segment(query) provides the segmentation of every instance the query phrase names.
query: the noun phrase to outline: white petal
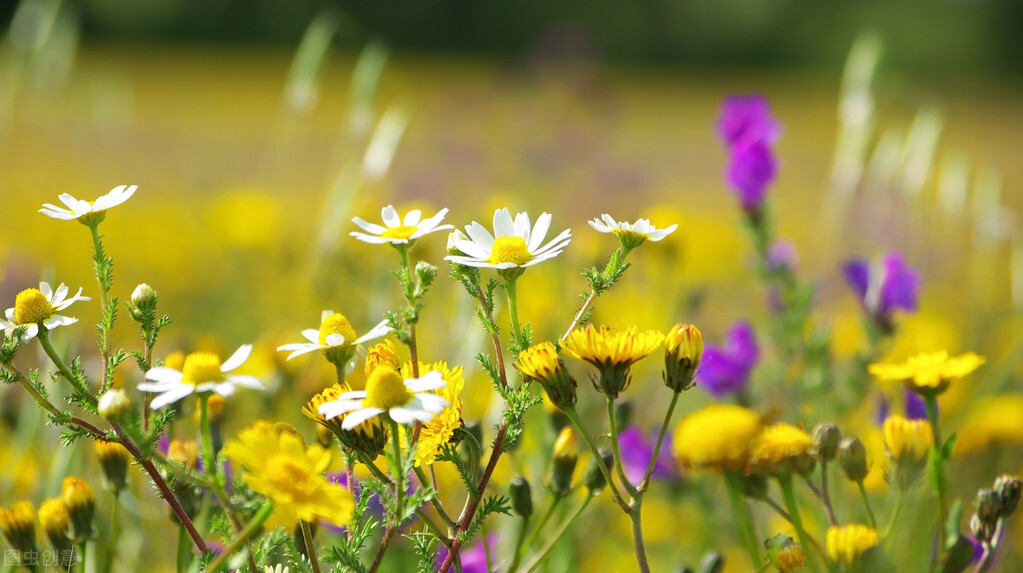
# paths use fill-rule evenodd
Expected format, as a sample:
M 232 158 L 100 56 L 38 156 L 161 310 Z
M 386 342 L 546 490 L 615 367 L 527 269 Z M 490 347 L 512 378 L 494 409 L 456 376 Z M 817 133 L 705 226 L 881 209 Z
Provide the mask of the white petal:
M 325 338 L 325 342 L 327 347 L 335 347 L 344 344 L 345 340 L 344 336 L 338 333 L 332 333 Z
M 474 258 L 483 259 L 488 259 L 492 253 L 493 240 L 491 238 L 490 245 L 484 246 L 470 240 L 460 240 L 455 242 L 454 247 L 466 255 Z
M 52 306 L 56 307 L 63 302 L 67 296 L 69 289 L 63 281 L 54 292 L 48 298 Z
M 329 310 L 323 310 L 321 314 L 321 325 L 324 320 L 329 316 L 336 313 L 333 312 L 335 311 Z
M 45 296 L 48 301 L 51 301 L 53 297 L 53 291 L 50 285 L 46 282 L 39 282 L 39 288 L 40 292 Z
M 388 320 L 383 320 L 371 329 L 371 331 L 356 340 L 353 344 L 359 344 L 382 337 L 393 331 L 393 329 L 390 325 Z
M 451 262 L 466 266 L 481 268 L 498 268 L 497 266 L 489 263 L 485 260 L 481 260 L 478 258 L 468 257 L 453 255 L 449 255 L 443 259 Z
M 542 247 L 536 250 L 531 252 L 532 255 L 537 256 L 541 255 L 550 250 L 561 249 L 570 242 L 571 234 L 571 230 L 569 229 L 561 233 Z
M 546 236 L 551 224 L 552 215 L 546 213 L 542 213 L 532 230 L 527 246 L 529 252 L 531 253 L 539 247 Z
M 387 230 L 387 228 L 364 220 L 358 217 L 355 217 L 351 220 L 358 226 L 368 233 L 375 235 L 379 235 Z
M 146 392 L 163 392 L 183 384 L 180 382 L 164 381 L 162 382 L 149 383 L 145 382 L 138 383 L 136 387 L 139 391 Z
M 393 205 L 388 205 L 381 210 L 381 217 L 383 221 L 388 228 L 393 228 L 401 225 L 401 219 Z
M 364 399 L 368 396 L 367 392 L 364 389 L 359 391 L 351 391 L 340 394 L 337 399 L 339 401 L 360 401 Z
M 69 211 L 46 204 L 44 208 L 39 210 L 39 212 L 51 218 L 62 220 L 72 220 L 78 218 L 78 215 Z
M 588 224 L 595 230 L 602 233 L 610 233 L 611 229 L 604 223 L 597 219 L 588 220 Z
M 425 233 L 435 230 L 442 230 L 436 228 L 446 215 L 449 209 L 444 208 L 432 217 L 426 219 L 419 222 L 418 228 Z M 455 228 L 451 225 L 444 226 L 451 229 Z
M 225 382 L 214 385 L 212 391 L 224 397 L 228 397 L 232 395 L 236 391 L 235 385 L 229 382 Z
M 409 242 L 405 239 L 402 239 L 383 237 L 356 232 L 351 232 L 349 235 L 363 242 L 370 244 L 376 244 L 399 243 L 403 244 Z
M 155 410 L 176 402 L 192 394 L 195 389 L 192 385 L 183 384 L 166 391 L 154 397 L 151 403 L 151 408 Z
M 363 422 L 378 415 L 385 410 L 378 408 L 363 408 L 349 413 L 342 423 L 342 430 L 352 430 Z
M 439 389 L 447 385 L 443 378 L 441 372 L 433 370 L 422 375 L 418 378 L 410 378 L 405 381 L 405 386 L 411 391 L 416 393 Z
M 180 371 L 169 367 L 159 366 L 160 367 L 155 367 L 146 372 L 144 379 L 162 383 L 181 383 L 184 374 Z
M 510 212 L 506 207 L 495 211 L 493 218 L 494 237 L 507 236 L 512 236 L 514 233 L 514 226 Z
M 403 223 L 404 226 L 415 227 L 420 223 L 422 213 L 421 210 L 416 209 L 408 212 L 404 218 Z
M 220 368 L 221 372 L 229 372 L 239 367 L 248 359 L 252 352 L 253 348 L 253 344 L 244 344 L 237 349 L 234 354 L 225 361 Z
M 48 330 L 52 330 L 60 326 L 67 326 L 76 323 L 79 319 L 60 315 L 56 315 L 46 320 L 43 324 Z
M 409 425 L 415 420 L 426 423 L 432 420 L 433 414 L 424 410 L 420 410 L 415 408 L 403 407 L 391 408 L 388 412 L 392 419 L 399 424 Z
M 474 221 L 472 224 L 466 227 L 467 233 L 472 242 L 485 249 L 489 252 L 492 248 L 494 242 L 494 238 L 485 227 Z
M 265 386 L 260 380 L 253 376 L 243 375 L 232 375 L 227 377 L 226 381 L 233 384 L 251 389 L 264 390 Z
M 26 326 L 26 330 L 22 336 L 22 341 L 27 341 L 37 336 L 38 334 L 38 324 L 31 324 Z
M 57 197 L 63 203 L 74 213 L 79 216 L 91 211 L 91 206 L 88 201 L 79 200 L 67 193 L 63 193 Z
M 415 400 L 421 405 L 423 410 L 435 413 L 439 413 L 445 408 L 451 405 L 447 400 L 434 394 L 423 393 L 416 396 Z
M 362 400 L 335 400 L 320 405 L 318 409 L 319 413 L 327 419 L 331 419 L 345 413 L 362 408 Z
M 514 236 L 521 237 L 528 245 L 530 237 L 531 227 L 530 219 L 527 213 L 523 212 L 517 214 L 514 220 L 513 226 L 514 232 Z

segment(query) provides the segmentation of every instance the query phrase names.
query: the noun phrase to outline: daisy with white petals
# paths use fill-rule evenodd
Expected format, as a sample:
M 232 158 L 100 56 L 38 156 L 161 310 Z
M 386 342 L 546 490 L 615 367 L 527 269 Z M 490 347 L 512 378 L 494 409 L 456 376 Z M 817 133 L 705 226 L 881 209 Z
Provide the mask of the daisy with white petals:
M 350 431 L 365 421 L 381 414 L 387 414 L 391 421 L 399 424 L 410 425 L 417 421 L 424 423 L 430 422 L 434 416 L 450 405 L 448 400 L 429 392 L 447 386 L 440 371 L 433 370 L 417 378 L 403 379 L 397 371 L 389 366 L 382 366 L 373 370 L 367 379 L 366 390 L 349 392 L 340 395 L 336 400 L 319 405 L 319 413 L 328 420 L 345 414 L 341 429 Z
M 40 324 L 48 330 L 75 323 L 79 319 L 56 314 L 79 300 L 87 301 L 91 299 L 82 295 L 82 287 L 74 296 L 67 298 L 69 288 L 62 282 L 54 292 L 47 282 L 40 282 L 38 289 L 32 288 L 21 291 L 16 297 L 15 306 L 6 310 L 4 319 L 0 319 L 0 325 L 9 337 L 16 328 L 27 327 L 21 339 L 26 341 L 38 335 Z
M 358 217 L 351 220 L 365 232 L 353 231 L 349 235 L 367 243 L 379 244 L 406 245 L 427 234 L 438 231 L 454 229 L 453 225 L 439 225 L 449 210 L 444 208 L 434 216 L 421 221 L 422 212 L 418 210 L 413 210 L 407 213 L 403 220 L 393 206 L 389 205 L 381 210 L 381 216 L 384 226 L 368 222 Z
M 254 376 L 227 374 L 243 364 L 249 357 L 253 349 L 251 344 L 241 345 L 234 354 L 221 364 L 218 356 L 211 352 L 193 352 L 186 357 L 181 371 L 166 367 L 155 367 L 146 372 L 145 379 L 152 382 L 139 383 L 137 387 L 140 391 L 157 393 L 150 405 L 154 409 L 158 409 L 178 401 L 194 393 L 214 392 L 225 397 L 233 395 L 236 385 L 258 390 L 264 390 L 264 384 Z
M 518 213 L 513 220 L 507 208 L 496 210 L 493 219 L 494 235 L 476 221 L 465 227 L 469 239 L 454 240 L 450 246 L 465 254 L 445 256 L 445 260 L 466 266 L 501 269 L 525 268 L 558 256 L 570 241 L 571 235 L 570 229 L 562 232 L 546 244 L 542 244 L 550 227 L 552 216 L 543 212 L 533 227 L 527 213 Z
M 333 363 L 344 367 L 347 374 L 353 372 L 356 346 L 365 342 L 380 338 L 394 330 L 385 319 L 360 338 L 345 315 L 328 310 L 321 313 L 321 329 L 306 329 L 301 332 L 308 342 L 287 344 L 278 347 L 277 351 L 291 351 L 286 360 L 317 350 L 322 350 L 326 358 Z
M 91 202 L 77 199 L 68 193 L 61 194 L 58 198 L 67 208 L 60 207 L 52 204 L 44 204 L 39 212 L 52 218 L 63 220 L 73 220 L 92 214 L 94 218 L 109 209 L 123 203 L 129 199 L 137 189 L 136 185 L 128 186 L 122 185 L 115 188 L 108 193 Z M 87 224 L 89 218 L 85 218 L 82 222 Z
M 591 227 L 600 233 L 612 233 L 616 235 L 624 248 L 629 249 L 637 247 L 646 240 L 659 241 L 677 229 L 678 225 L 674 224 L 664 229 L 658 229 L 647 219 L 640 218 L 634 224 L 626 221 L 619 222 L 607 214 L 602 214 L 600 219 L 593 219 L 588 222 Z

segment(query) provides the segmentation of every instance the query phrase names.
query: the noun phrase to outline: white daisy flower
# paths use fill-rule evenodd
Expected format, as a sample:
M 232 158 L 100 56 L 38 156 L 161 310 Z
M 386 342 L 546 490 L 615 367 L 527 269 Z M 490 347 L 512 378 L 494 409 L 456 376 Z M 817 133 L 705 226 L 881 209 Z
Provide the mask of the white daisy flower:
M 496 210 L 493 220 L 494 235 L 476 221 L 465 227 L 469 240 L 453 240 L 450 246 L 465 254 L 445 256 L 445 260 L 466 266 L 505 269 L 531 266 L 559 255 L 570 241 L 571 235 L 570 229 L 564 231 L 550 241 L 541 246 L 550 227 L 552 216 L 543 212 L 532 229 L 528 213 L 518 213 L 513 220 L 507 208 Z
M 150 402 L 153 409 L 158 409 L 178 401 L 194 393 L 213 392 L 225 397 L 232 395 L 236 385 L 258 390 L 264 390 L 263 382 L 252 376 L 227 374 L 242 365 L 249 357 L 253 349 L 252 344 L 244 344 L 222 364 L 218 356 L 211 352 L 194 352 L 186 356 L 181 371 L 166 367 L 155 367 L 146 372 L 145 379 L 151 381 L 138 384 L 137 388 L 144 392 L 151 392 L 159 394 Z
M 677 229 L 678 225 L 674 224 L 664 229 L 658 229 L 647 219 L 638 219 L 635 223 L 621 222 L 617 221 L 607 214 L 602 214 L 600 219 L 595 218 L 589 221 L 589 225 L 598 232 L 607 233 L 613 233 L 620 236 L 624 234 L 638 235 L 644 240 L 659 241 Z
M 0 319 L 0 325 L 4 328 L 6 336 L 10 336 L 15 329 L 22 326 L 27 327 L 21 339 L 26 341 L 38 335 L 40 323 L 48 330 L 75 323 L 79 319 L 55 314 L 80 300 L 87 301 L 92 299 L 82 296 L 83 288 L 79 289 L 73 297 L 67 298 L 69 288 L 62 282 L 55 291 L 45 282 L 39 282 L 39 289 L 31 288 L 21 291 L 16 297 L 15 306 L 6 310 L 5 315 L 6 319 Z
M 352 430 L 360 424 L 385 412 L 396 423 L 410 425 L 416 421 L 427 423 L 437 414 L 450 404 L 447 400 L 429 392 L 447 386 L 440 371 L 433 370 L 417 378 L 402 379 L 401 375 L 394 369 L 388 366 L 382 366 L 373 370 L 367 379 L 366 390 L 347 392 L 339 396 L 336 400 L 319 405 L 319 413 L 327 420 L 346 414 L 342 424 L 342 430 Z
M 386 244 L 401 245 L 408 244 L 425 235 L 433 232 L 453 229 L 453 225 L 439 225 L 449 210 L 444 208 L 431 218 L 421 220 L 422 212 L 418 210 L 412 210 L 402 219 L 391 204 L 381 210 L 381 219 L 387 227 L 368 222 L 358 217 L 351 220 L 366 232 L 353 231 L 349 235 L 370 244 Z
M 122 185 L 115 188 L 108 193 L 91 202 L 77 199 L 69 194 L 63 193 L 58 198 L 68 209 L 46 203 L 39 212 L 52 218 L 64 220 L 72 220 L 91 214 L 98 214 L 123 203 L 129 199 L 137 189 L 136 185 L 128 186 Z
M 309 342 L 286 344 L 278 347 L 277 351 L 292 351 L 287 360 L 317 350 L 323 350 L 327 359 L 336 364 L 344 364 L 346 369 L 346 375 L 354 370 L 356 345 L 382 337 L 393 330 L 386 319 L 375 326 L 365 335 L 358 337 L 354 329 L 347 318 L 343 315 L 326 309 L 321 315 L 321 326 L 319 330 L 313 329 L 302 330 L 302 334 Z

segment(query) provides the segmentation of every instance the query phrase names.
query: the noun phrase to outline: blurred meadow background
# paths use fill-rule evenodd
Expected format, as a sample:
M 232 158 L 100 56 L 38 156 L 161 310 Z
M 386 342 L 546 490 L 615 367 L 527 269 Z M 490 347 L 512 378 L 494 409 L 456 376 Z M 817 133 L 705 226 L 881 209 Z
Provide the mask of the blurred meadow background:
M 240 392 L 226 406 L 225 436 L 262 418 L 290 421 L 312 441 L 316 430 L 299 408 L 333 376 L 323 361 L 290 361 L 274 349 L 316 325 L 322 309 L 344 312 L 362 333 L 401 301 L 390 272 L 397 260 L 349 237 L 353 215 L 374 221 L 381 207 L 450 209 L 446 223 L 488 222 L 495 208 L 553 214 L 555 228 L 573 228 L 573 241 L 556 263 L 534 267 L 520 284 L 521 312 L 541 341 L 563 333 L 587 286 L 577 269 L 602 264 L 615 242 L 585 225 L 600 214 L 680 228 L 666 239 L 637 251 L 622 282 L 598 301 L 593 323 L 663 329 L 677 322 L 694 322 L 716 344 L 737 319 L 760 320 L 769 314 L 735 200 L 721 179 L 727 155 L 713 131 L 722 98 L 732 94 L 763 94 L 784 131 L 777 147 L 781 170 L 768 199 L 778 236 L 794 244 L 800 277 L 816 287 L 815 325 L 830 336 L 835 362 L 852 362 L 868 343 L 859 302 L 844 282 L 839 267 L 847 259 L 900 251 L 922 277 L 919 310 L 899 316 L 897 332 L 877 359 L 897 361 L 918 350 L 975 351 L 989 360 L 982 370 L 941 397 L 944 425 L 961 436 L 952 468 L 953 496 L 968 501 L 997 474 L 1023 472 L 1023 390 L 1018 366 L 1023 358 L 1023 240 L 1017 219 L 1023 210 L 1023 53 L 1021 4 L 1010 0 L 880 2 L 653 2 L 598 5 L 580 2 L 250 2 L 163 0 L 158 2 L 22 0 L 0 8 L 0 302 L 11 307 L 17 293 L 44 280 L 95 293 L 88 232 L 35 212 L 64 192 L 90 200 L 123 183 L 140 186 L 133 199 L 109 214 L 102 227 L 107 251 L 115 259 L 115 294 L 125 301 L 142 281 L 158 290 L 161 310 L 175 321 L 159 338 L 157 356 L 209 347 L 225 355 L 244 342 L 257 345 L 245 369 L 268 383 L 267 393 Z M 56 449 L 56 435 L 18 386 L 0 386 L 0 505 L 54 495 L 64 474 L 99 475 L 90 448 Z M 439 279 L 424 310 L 420 355 L 467 368 L 463 418 L 490 427 L 500 408 L 473 356 L 486 345 L 469 303 L 455 283 Z M 681 475 L 651 494 L 674 502 L 648 505 L 647 532 L 659 571 L 698 561 L 715 524 L 714 495 L 683 493 L 691 477 Z M 548 570 L 631 571 L 635 566 L 626 519 L 608 502 L 555 553 Z M 134 474 L 124 510 L 141 525 L 118 541 L 125 564 L 143 558 L 157 571 L 173 570 L 173 549 L 145 534 L 168 526 L 143 477 Z M 754 375 L 750 388 L 758 411 L 812 427 L 828 409 L 813 401 L 793 405 Z M 629 392 L 640 427 L 655 427 L 663 413 L 655 366 L 640 364 Z M 875 417 L 882 393 L 856 390 L 863 399 L 840 424 L 863 437 L 873 460 L 885 456 Z M 96 304 L 75 306 L 80 323 L 54 337 L 94 369 Z M 514 472 L 544 473 L 543 464 L 525 454 L 503 460 L 495 483 L 506 484 Z M 538 407 L 522 451 L 549 449 L 553 438 Z M 1011 522 L 1000 571 L 1022 564 L 1023 528 Z M 414 255 L 446 269 L 443 237 L 417 245 Z M 115 345 L 138 348 L 137 329 L 123 316 L 115 331 Z M 697 388 L 683 398 L 676 420 L 711 401 Z M 747 570 L 734 540 L 723 539 L 729 571 Z M 118 371 L 119 383 L 133 392 L 142 375 L 127 362 Z M 886 500 L 879 470 L 870 490 Z M 622 540 L 592 548 L 588 536 Z M 18 359 L 35 366 L 41 358 L 26 350 Z

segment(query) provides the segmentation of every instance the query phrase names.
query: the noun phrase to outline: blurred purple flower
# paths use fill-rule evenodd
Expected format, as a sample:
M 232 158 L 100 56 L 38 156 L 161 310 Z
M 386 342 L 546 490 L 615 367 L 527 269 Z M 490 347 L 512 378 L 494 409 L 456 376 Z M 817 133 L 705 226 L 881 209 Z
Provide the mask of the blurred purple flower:
M 904 391 L 904 402 L 905 406 L 904 417 L 910 420 L 927 420 L 926 405 L 924 399 L 918 394 L 908 389 Z M 880 425 L 890 414 L 890 404 L 887 399 L 882 398 L 879 407 L 877 420 Z
M 874 265 L 864 259 L 853 259 L 845 263 L 842 268 L 845 279 L 860 300 L 863 307 L 882 327 L 891 328 L 891 314 L 895 309 L 912 312 L 917 309 L 919 282 L 918 273 L 906 264 L 900 253 L 893 252 L 887 254 L 878 264 Z
M 794 272 L 798 266 L 799 261 L 797 252 L 792 242 L 784 239 L 777 239 L 770 245 L 767 256 L 767 262 L 772 270 L 776 270 L 787 269 Z
M 483 540 L 479 540 L 469 548 L 463 548 L 460 552 L 462 569 L 463 573 L 490 573 L 487 566 L 487 560 L 486 555 L 488 548 L 491 556 L 495 556 L 497 549 L 497 538 L 496 534 L 488 534 L 486 537 L 487 548 L 484 547 Z M 441 547 L 437 555 L 436 566 L 439 570 L 440 566 L 448 556 L 448 552 L 445 547 Z
M 647 437 L 637 426 L 630 426 L 619 434 L 619 446 L 622 462 L 626 476 L 632 484 L 638 484 L 642 479 L 653 456 L 653 450 L 656 445 L 657 436 L 656 432 Z M 674 458 L 671 454 L 671 433 L 667 432 L 652 473 L 650 477 L 665 480 L 671 480 L 678 476 L 677 467 Z
M 745 96 L 733 95 L 723 99 L 717 126 L 718 134 L 727 147 L 731 148 L 752 141 L 765 141 L 773 144 L 781 134 L 781 126 L 771 117 L 768 101 L 762 96 L 757 95 Z
M 725 175 L 726 180 L 738 197 L 744 210 L 753 210 L 759 207 L 765 197 L 768 186 L 773 182 L 777 175 L 778 169 L 778 162 L 770 146 L 761 139 L 748 144 L 736 146 L 731 149 Z
M 706 345 L 704 351 L 699 370 L 695 379 L 698 385 L 715 397 L 720 398 L 740 392 L 744 388 L 759 357 L 759 351 L 751 325 L 747 322 L 741 321 L 733 325 L 729 331 L 722 346 Z

